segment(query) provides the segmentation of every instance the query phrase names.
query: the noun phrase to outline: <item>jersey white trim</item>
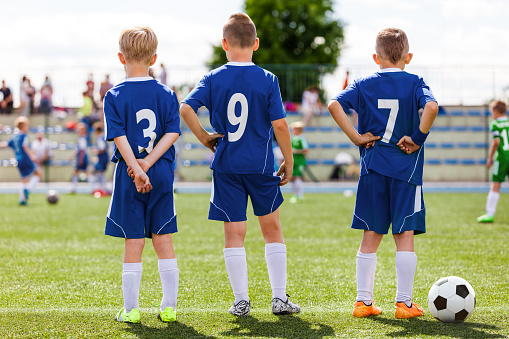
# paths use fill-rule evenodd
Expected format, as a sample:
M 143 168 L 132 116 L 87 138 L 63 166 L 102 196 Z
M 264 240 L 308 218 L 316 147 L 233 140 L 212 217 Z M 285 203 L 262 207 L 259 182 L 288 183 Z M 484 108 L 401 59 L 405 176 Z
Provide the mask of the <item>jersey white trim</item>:
M 402 72 L 403 70 L 399 68 L 383 68 L 385 69 L 380 69 L 379 72 L 380 73 L 397 72 Z
M 252 62 L 229 62 L 225 65 L 232 66 L 251 66 L 256 65 Z
M 155 80 L 155 79 L 149 76 L 145 76 L 147 77 L 136 77 L 128 78 L 124 79 L 124 82 L 133 82 L 144 81 Z

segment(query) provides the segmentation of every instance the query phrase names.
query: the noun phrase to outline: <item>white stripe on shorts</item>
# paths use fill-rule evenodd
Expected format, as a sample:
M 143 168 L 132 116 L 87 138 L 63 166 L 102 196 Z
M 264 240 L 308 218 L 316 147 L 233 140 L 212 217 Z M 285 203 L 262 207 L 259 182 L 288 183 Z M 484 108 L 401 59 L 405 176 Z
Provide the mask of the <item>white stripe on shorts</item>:
M 422 186 L 416 186 L 416 189 L 414 203 L 414 213 L 419 212 L 421 209 L 422 202 L 421 199 L 421 194 Z

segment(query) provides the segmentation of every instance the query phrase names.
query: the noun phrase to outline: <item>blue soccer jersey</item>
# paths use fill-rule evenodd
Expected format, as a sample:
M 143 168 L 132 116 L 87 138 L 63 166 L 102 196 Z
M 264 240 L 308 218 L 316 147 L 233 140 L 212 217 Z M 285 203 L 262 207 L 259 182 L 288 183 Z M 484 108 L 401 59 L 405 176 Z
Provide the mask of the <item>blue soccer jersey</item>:
M 126 136 L 136 158 L 143 158 L 148 155 L 166 133 L 180 133 L 179 103 L 175 93 L 168 87 L 150 77 L 142 77 L 138 78 L 129 78 L 109 90 L 104 99 L 105 134 L 106 140 L 110 141 L 117 137 Z M 175 161 L 175 149 L 173 145 L 160 158 Z M 123 157 L 115 145 L 114 151 L 111 161 L 116 162 Z
M 17 164 L 18 169 L 22 177 L 25 177 L 31 174 L 35 170 L 35 165 L 28 154 L 27 154 L 23 146 L 29 147 L 30 145 L 28 135 L 24 133 L 19 133 L 14 135 L 8 142 L 8 146 L 13 149 Z
M 97 136 L 95 144 L 97 152 L 98 160 L 96 164 L 95 165 L 95 169 L 98 171 L 104 171 L 106 170 L 109 159 L 108 150 L 108 145 L 104 138 L 104 134 L 101 134 Z
M 424 158 L 424 147 L 411 154 L 407 154 L 401 151 L 397 145 L 398 141 L 405 135 L 410 136 L 419 127 L 420 121 L 419 110 L 423 108 L 428 101 L 436 101 L 429 87 L 421 77 L 406 72 L 399 69 L 392 68 L 381 70 L 368 77 L 359 79 L 349 86 L 334 99 L 338 101 L 345 112 L 353 108 L 358 114 L 358 133 L 363 134 L 369 132 L 382 138 L 371 148 L 360 147 L 361 165 L 361 175 L 365 175 L 371 170 L 383 175 L 408 182 L 415 185 L 422 185 L 422 178 Z
M 229 62 L 207 74 L 183 102 L 191 106 L 195 112 L 204 105 L 209 111 L 211 125 L 217 133 L 223 134 L 224 138 L 218 140 L 217 147 L 211 166 L 213 170 L 223 173 L 248 174 L 272 174 L 274 170 L 274 158 L 272 148 L 273 130 L 271 122 L 286 117 L 282 101 L 277 77 L 270 72 L 259 67 L 252 63 Z

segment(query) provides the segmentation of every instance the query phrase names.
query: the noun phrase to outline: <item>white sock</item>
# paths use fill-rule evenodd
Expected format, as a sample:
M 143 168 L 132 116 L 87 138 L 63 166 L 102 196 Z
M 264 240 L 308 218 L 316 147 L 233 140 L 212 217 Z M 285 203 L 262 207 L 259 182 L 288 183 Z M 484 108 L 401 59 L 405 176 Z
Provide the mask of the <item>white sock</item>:
M 24 183 L 22 183 L 19 190 L 19 201 L 21 202 L 26 201 L 25 190 L 26 187 Z
M 76 174 L 75 173 L 72 177 L 72 191 L 74 191 L 75 192 L 77 187 L 78 181 L 78 175 Z
M 287 301 L 286 292 L 287 261 L 286 249 L 286 245 L 281 243 L 268 243 L 265 247 L 265 254 L 269 278 L 273 294 L 273 298 L 278 298 L 283 301 Z
M 303 196 L 303 183 L 302 178 L 298 177 L 294 179 L 294 193 L 298 198 L 302 198 Z
M 158 267 L 162 285 L 163 295 L 161 303 L 161 311 L 163 311 L 168 307 L 172 307 L 176 311 L 179 281 L 179 271 L 177 265 L 177 258 L 171 259 L 158 259 Z
M 499 198 L 500 195 L 499 192 L 490 191 L 487 198 L 486 207 L 486 214 L 489 216 L 494 216 L 495 214 Z
M 235 298 L 235 304 L 243 300 L 249 301 L 248 290 L 248 279 L 247 268 L 246 253 L 244 247 L 239 248 L 224 248 L 224 254 L 225 262 L 227 271 L 231 285 Z
M 364 253 L 358 252 L 357 255 L 356 270 L 357 268 L 357 296 L 356 301 L 362 301 L 368 305 L 372 303 L 373 297 L 374 284 L 375 274 L 376 269 L 377 257 L 376 253 Z
M 125 312 L 129 313 L 133 308 L 139 308 L 139 292 L 141 280 L 142 272 L 142 263 L 141 262 L 137 263 L 123 263 L 122 283 L 124 303 Z
M 30 179 L 28 183 L 27 187 L 29 191 L 32 191 L 35 186 L 40 180 L 39 176 L 35 175 L 33 175 Z
M 396 254 L 396 259 L 397 285 L 396 302 L 403 302 L 409 307 L 411 307 L 412 294 L 414 278 L 416 268 L 417 258 L 415 252 L 402 251 L 398 251 Z

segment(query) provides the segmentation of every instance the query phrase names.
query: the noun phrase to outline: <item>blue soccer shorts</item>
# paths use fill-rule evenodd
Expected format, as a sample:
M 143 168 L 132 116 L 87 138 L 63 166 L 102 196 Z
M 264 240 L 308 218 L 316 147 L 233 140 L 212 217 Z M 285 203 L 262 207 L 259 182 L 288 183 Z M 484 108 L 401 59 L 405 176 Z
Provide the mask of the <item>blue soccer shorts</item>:
M 20 173 L 20 175 L 23 179 L 28 177 L 29 176 L 35 172 L 36 166 L 32 160 L 28 158 L 23 158 L 22 160 L 18 161 L 18 162 L 17 166 Z
M 263 216 L 271 213 L 277 210 L 284 200 L 279 185 L 281 178 L 275 175 L 265 174 L 236 174 L 220 173 L 214 170 L 209 212 L 208 219 L 213 220 L 232 222 L 244 221 L 248 219 L 246 215 L 248 196 L 250 197 L 255 216 Z
M 82 163 L 80 163 L 78 158 L 76 158 L 75 167 L 76 170 L 85 171 L 87 171 L 88 165 L 88 157 L 89 156 L 85 155 Z
M 105 153 L 98 155 L 98 160 L 94 166 L 95 171 L 100 172 L 104 172 L 107 168 L 109 161 L 108 157 L 106 153 Z
M 415 234 L 425 233 L 425 207 L 422 192 L 422 186 L 415 185 L 371 171 L 369 174 L 361 176 L 359 180 L 354 214 L 351 227 L 356 229 L 369 230 L 374 231 L 379 234 L 387 234 L 392 223 L 392 234 L 413 230 Z
M 106 222 L 105 234 L 116 237 L 129 238 L 151 238 L 153 234 L 167 234 L 177 232 L 177 222 L 173 192 L 173 167 L 171 162 L 165 159 L 159 159 L 147 172 L 153 188 L 150 192 L 142 194 L 137 192 L 133 179 L 127 174 L 127 165 L 123 159 L 118 162 L 115 169 L 112 194 Z

